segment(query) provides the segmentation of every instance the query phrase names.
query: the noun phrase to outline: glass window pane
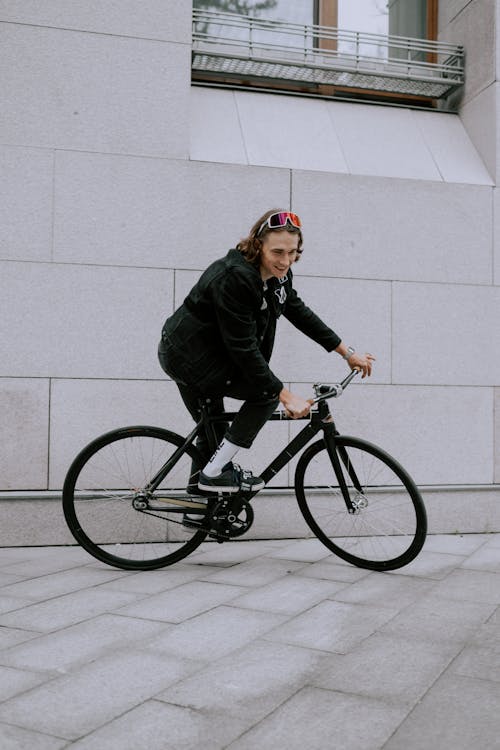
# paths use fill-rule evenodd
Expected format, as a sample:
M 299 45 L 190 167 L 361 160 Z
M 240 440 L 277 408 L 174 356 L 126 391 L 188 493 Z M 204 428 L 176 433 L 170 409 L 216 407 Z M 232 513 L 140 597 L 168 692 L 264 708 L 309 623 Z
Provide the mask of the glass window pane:
M 253 1 L 235 0 L 194 0 L 193 7 L 197 9 L 214 10 L 276 20 L 286 21 L 290 23 L 309 24 L 314 24 L 314 0 L 257 0 Z
M 258 0 L 254 2 L 238 0 L 194 0 L 193 7 L 202 10 L 218 11 L 243 15 L 295 24 L 311 25 L 315 22 L 314 15 L 315 0 Z M 311 34 L 307 37 L 299 30 L 295 33 L 280 34 L 279 26 L 268 30 L 257 27 L 251 31 L 251 42 L 257 45 L 261 44 L 303 48 L 305 43 L 312 44 Z M 219 26 L 215 20 L 198 29 L 224 40 L 248 40 L 248 30 L 236 27 Z
M 314 14 L 314 7 L 315 3 L 311 0 L 277 0 L 272 8 L 265 13 L 265 17 L 283 21 L 290 23 L 304 24 L 311 25 L 315 23 Z
M 389 24 L 389 12 L 387 0 L 339 0 L 338 5 L 338 27 L 339 29 L 386 35 L 388 34 Z
M 425 39 L 427 35 L 427 0 L 415 0 L 413 3 L 406 0 L 389 0 L 389 34 L 393 35 Z
M 338 0 L 338 29 L 361 32 L 367 34 L 390 35 L 425 39 L 427 24 L 427 0 L 371 0 Z M 338 48 L 340 53 L 351 55 L 355 54 L 368 57 L 387 58 L 387 47 L 377 45 L 375 40 L 371 44 L 366 42 L 359 44 L 345 40 L 339 42 Z M 390 52 L 391 57 L 406 57 L 406 51 L 391 47 Z
M 425 39 L 427 34 L 427 0 L 338 0 L 338 28 L 377 34 L 402 36 Z
M 413 64 L 433 62 L 428 46 L 417 43 L 408 43 L 406 39 L 426 39 L 428 27 L 428 7 L 438 7 L 429 0 L 193 0 L 194 9 L 201 14 L 196 20 L 195 36 L 198 53 L 212 56 L 208 63 L 200 57 L 200 71 L 212 72 L 222 80 L 225 74 L 240 83 L 252 85 L 255 80 L 272 88 L 281 79 L 304 90 L 307 86 L 323 94 L 334 95 L 341 91 L 341 95 L 360 87 L 395 95 L 408 93 L 406 88 L 391 88 L 388 82 L 375 87 L 375 76 L 403 74 L 407 77 L 416 72 L 410 69 Z M 323 36 L 314 28 L 317 23 L 334 28 Z M 387 37 L 402 37 L 401 41 L 394 39 L 387 45 Z M 335 75 L 329 75 L 330 68 L 336 70 Z
M 337 27 L 341 29 L 384 35 L 393 35 L 420 38 L 426 38 L 427 30 L 427 0 L 331 0 L 334 9 L 337 4 Z M 300 24 L 316 24 L 317 1 L 313 0 L 193 0 L 193 7 L 199 9 L 212 10 Z

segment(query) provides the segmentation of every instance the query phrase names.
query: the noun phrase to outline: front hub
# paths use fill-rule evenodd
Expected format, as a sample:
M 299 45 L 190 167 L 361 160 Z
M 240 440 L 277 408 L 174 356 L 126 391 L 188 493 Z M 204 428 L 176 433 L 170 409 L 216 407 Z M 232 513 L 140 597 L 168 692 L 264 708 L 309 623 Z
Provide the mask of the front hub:
M 355 498 L 351 500 L 353 507 L 354 512 L 359 512 L 364 509 L 368 508 L 368 499 L 363 494 L 358 492 Z

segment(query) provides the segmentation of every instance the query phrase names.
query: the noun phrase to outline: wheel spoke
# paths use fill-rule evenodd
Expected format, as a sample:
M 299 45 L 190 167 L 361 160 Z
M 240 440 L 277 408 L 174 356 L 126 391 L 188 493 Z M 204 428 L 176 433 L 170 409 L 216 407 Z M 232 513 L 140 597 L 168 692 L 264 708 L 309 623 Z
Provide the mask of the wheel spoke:
M 183 438 L 156 428 L 134 428 L 128 431 L 120 430 L 102 437 L 92 443 L 75 459 L 66 479 L 63 492 L 63 501 L 66 520 L 78 542 L 96 557 L 118 567 L 133 569 L 160 567 L 182 558 L 200 544 L 206 534 L 182 525 L 182 515 L 160 511 L 147 513 L 147 505 L 156 506 L 155 493 L 148 493 L 147 486 L 183 442 Z M 156 492 L 160 498 L 165 492 L 186 488 L 192 457 L 189 448 L 162 481 Z
M 355 512 L 349 512 L 328 454 L 323 443 L 317 443 L 309 448 L 299 462 L 296 478 L 296 489 L 300 507 L 308 524 L 317 536 L 335 553 L 356 565 L 380 570 L 397 568 L 413 559 L 424 543 L 426 527 L 425 510 L 417 489 L 411 479 L 397 462 L 380 449 L 355 438 L 337 438 L 337 445 L 344 448 L 339 453 L 343 475 Z M 357 480 L 362 489 L 361 493 L 355 488 L 353 477 Z

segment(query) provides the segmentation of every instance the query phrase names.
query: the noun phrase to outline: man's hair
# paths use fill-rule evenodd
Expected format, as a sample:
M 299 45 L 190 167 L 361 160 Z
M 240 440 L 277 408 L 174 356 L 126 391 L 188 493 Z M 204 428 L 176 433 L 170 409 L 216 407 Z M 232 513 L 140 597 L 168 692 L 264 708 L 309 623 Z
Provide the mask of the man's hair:
M 240 251 L 247 261 L 256 266 L 260 266 L 260 255 L 264 238 L 268 233 L 286 231 L 293 234 L 298 234 L 299 239 L 296 263 L 298 261 L 302 252 L 303 237 L 300 229 L 287 222 L 285 227 L 275 228 L 271 228 L 266 224 L 259 235 L 259 230 L 262 225 L 272 214 L 284 211 L 284 209 L 275 208 L 268 211 L 259 218 L 252 227 L 248 236 L 240 241 L 235 248 Z

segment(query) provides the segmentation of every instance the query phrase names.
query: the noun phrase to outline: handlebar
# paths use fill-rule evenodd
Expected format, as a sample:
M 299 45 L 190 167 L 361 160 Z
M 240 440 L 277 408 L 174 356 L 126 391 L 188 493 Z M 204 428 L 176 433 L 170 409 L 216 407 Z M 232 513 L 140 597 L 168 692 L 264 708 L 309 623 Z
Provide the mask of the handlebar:
M 357 369 L 353 369 L 341 383 L 333 384 L 314 384 L 314 389 L 316 395 L 312 402 L 314 404 L 326 399 L 338 397 L 342 394 L 345 389 L 359 372 Z
M 354 368 L 341 383 L 333 384 L 326 384 L 318 383 L 314 384 L 315 398 L 309 400 L 312 405 L 316 404 L 321 401 L 331 398 L 339 397 L 360 371 Z M 293 419 L 287 415 L 285 411 L 280 409 L 273 413 L 275 417 L 281 420 Z M 309 417 L 304 417 L 301 419 L 306 419 Z

